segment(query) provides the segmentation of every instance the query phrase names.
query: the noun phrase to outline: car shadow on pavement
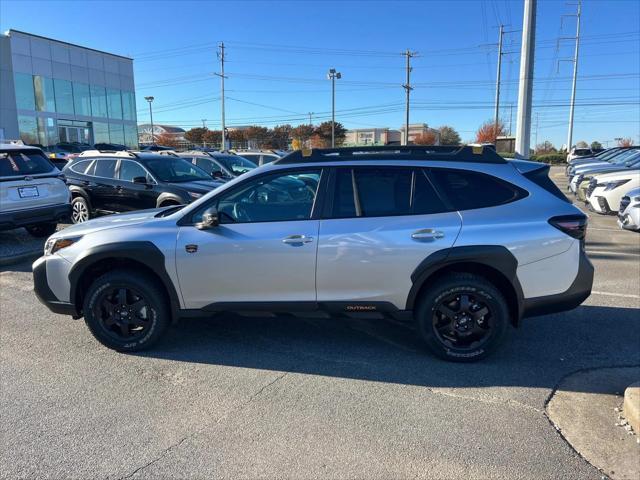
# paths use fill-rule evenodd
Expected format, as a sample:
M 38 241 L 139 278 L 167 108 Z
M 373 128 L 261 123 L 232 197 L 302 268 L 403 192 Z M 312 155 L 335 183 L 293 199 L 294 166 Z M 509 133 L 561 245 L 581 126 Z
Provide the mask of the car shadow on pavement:
M 342 318 L 248 317 L 227 314 L 210 319 L 186 320 L 170 330 L 162 342 L 152 350 L 138 355 L 183 362 L 220 365 L 431 387 L 466 387 L 521 386 L 553 388 L 564 375 L 580 369 L 607 366 L 640 365 L 640 335 L 638 309 L 597 306 L 582 306 L 570 312 L 527 319 L 517 330 L 513 330 L 502 348 L 483 361 L 472 364 L 449 363 L 435 358 L 424 349 L 414 330 L 409 326 L 381 320 L 361 320 Z

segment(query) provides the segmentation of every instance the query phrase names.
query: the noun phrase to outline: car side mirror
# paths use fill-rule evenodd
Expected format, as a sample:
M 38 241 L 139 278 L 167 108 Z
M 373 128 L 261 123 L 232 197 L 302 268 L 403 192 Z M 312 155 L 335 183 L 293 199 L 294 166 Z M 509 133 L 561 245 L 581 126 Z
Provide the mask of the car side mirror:
M 138 176 L 140 177 L 134 177 L 133 179 L 133 183 L 142 184 L 147 184 L 147 178 L 143 176 Z
M 202 217 L 202 221 L 194 226 L 200 230 L 207 230 L 219 226 L 219 219 L 218 212 L 216 207 L 210 207 L 203 212 Z
M 219 171 L 212 171 L 211 174 L 212 178 L 217 179 L 219 179 L 224 178 L 224 174 L 222 171 L 218 170 Z

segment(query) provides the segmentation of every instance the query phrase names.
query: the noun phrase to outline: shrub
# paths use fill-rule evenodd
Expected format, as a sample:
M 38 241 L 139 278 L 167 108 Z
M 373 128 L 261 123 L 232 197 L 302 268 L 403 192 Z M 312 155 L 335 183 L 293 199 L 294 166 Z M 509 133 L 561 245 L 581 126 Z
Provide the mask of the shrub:
M 532 155 L 530 159 L 534 161 L 551 164 L 560 164 L 566 162 L 566 154 L 558 153 L 549 153 L 551 154 L 536 155 Z

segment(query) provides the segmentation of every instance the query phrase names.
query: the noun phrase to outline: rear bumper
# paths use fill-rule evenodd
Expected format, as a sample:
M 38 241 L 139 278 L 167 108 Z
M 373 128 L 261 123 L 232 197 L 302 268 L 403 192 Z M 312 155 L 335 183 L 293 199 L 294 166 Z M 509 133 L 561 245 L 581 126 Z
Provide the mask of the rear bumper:
M 34 291 L 37 297 L 40 301 L 42 303 L 54 313 L 75 316 L 79 316 L 75 306 L 68 302 L 60 301 L 49 287 L 46 267 L 47 257 L 41 257 L 32 264 L 34 284 Z
M 562 293 L 548 296 L 529 298 L 523 299 L 523 318 L 567 311 L 575 308 L 584 302 L 590 296 L 593 283 L 594 273 L 594 268 L 583 249 L 581 250 L 579 260 L 579 266 L 577 275 L 569 289 Z
M 49 223 L 58 222 L 70 216 L 71 208 L 71 204 L 59 204 L 31 209 L 6 212 L 0 212 L 0 230 L 10 229 L 42 223 Z

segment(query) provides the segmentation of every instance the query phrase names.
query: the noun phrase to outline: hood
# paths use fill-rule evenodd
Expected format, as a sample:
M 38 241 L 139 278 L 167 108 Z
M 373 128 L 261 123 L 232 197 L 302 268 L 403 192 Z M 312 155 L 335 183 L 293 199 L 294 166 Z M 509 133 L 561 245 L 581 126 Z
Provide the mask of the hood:
M 225 182 L 210 180 L 195 180 L 197 181 L 177 182 L 171 184 L 175 186 L 186 190 L 191 191 L 198 193 L 207 193 L 211 191 L 225 183 Z
M 130 213 L 123 213 L 103 216 L 81 223 L 70 226 L 59 232 L 56 236 L 79 236 L 107 229 L 133 225 L 149 221 L 153 221 L 158 213 L 165 210 L 173 208 L 174 207 L 166 207 L 162 208 L 142 210 Z
M 595 178 L 597 178 L 598 183 L 622 179 L 638 177 L 640 176 L 640 169 L 636 168 L 631 169 L 626 169 L 607 173 L 594 175 Z
M 575 172 L 579 175 L 586 175 L 591 176 L 603 173 L 612 172 L 618 172 L 628 170 L 625 166 L 616 165 L 606 164 L 608 165 L 601 165 L 592 167 L 587 170 Z
M 605 168 L 609 167 L 618 168 L 624 168 L 619 165 L 612 164 L 607 162 L 599 162 L 597 163 L 592 163 L 579 166 L 575 168 L 574 173 L 577 174 L 583 173 L 599 168 Z
M 640 196 L 640 188 L 634 188 L 626 193 L 625 196 L 627 196 L 631 198 L 638 197 Z

